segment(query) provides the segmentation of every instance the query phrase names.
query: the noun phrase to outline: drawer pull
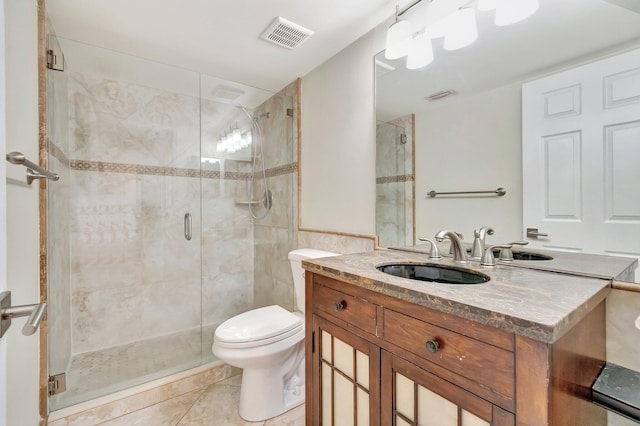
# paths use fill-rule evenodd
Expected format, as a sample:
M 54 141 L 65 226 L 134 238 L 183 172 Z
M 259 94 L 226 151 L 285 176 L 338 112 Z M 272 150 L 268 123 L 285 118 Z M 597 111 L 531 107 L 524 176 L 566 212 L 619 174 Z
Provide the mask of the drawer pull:
M 429 352 L 434 354 L 438 352 L 440 348 L 440 344 L 437 340 L 433 339 L 435 340 L 428 340 L 426 343 L 426 347 Z
M 335 312 L 339 312 L 345 308 L 346 306 L 346 302 L 344 301 L 339 301 L 334 303 L 334 310 Z

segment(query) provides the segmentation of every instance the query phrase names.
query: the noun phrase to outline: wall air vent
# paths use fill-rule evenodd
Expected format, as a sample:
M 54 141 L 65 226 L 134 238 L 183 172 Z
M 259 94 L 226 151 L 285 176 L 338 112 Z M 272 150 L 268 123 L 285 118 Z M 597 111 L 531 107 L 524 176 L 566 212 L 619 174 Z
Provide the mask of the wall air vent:
M 262 34 L 260 37 L 279 46 L 291 49 L 295 49 L 315 33 L 308 29 L 287 20 L 281 17 L 277 17 Z
M 447 90 L 435 93 L 434 93 L 424 98 L 430 102 L 434 102 L 445 98 L 451 96 L 455 95 L 459 93 L 454 90 Z

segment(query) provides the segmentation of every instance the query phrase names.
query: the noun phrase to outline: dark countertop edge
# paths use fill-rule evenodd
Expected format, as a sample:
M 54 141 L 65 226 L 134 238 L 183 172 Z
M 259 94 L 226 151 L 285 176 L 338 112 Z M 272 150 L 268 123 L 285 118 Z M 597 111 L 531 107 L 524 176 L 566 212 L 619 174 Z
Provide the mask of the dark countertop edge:
M 312 260 L 303 262 L 303 268 L 313 273 L 336 279 L 343 282 L 415 304 L 487 325 L 549 344 L 554 343 L 603 301 L 611 291 L 611 285 L 604 287 L 597 293 L 583 303 L 581 307 L 570 313 L 559 323 L 554 326 L 537 323 L 514 316 L 498 313 L 463 303 L 424 293 L 412 295 L 410 290 L 397 287 L 391 284 L 376 280 L 367 279 L 371 284 L 364 283 L 361 276 L 314 264 Z M 420 296 L 420 302 L 410 296 Z M 449 309 L 445 309 L 448 305 Z

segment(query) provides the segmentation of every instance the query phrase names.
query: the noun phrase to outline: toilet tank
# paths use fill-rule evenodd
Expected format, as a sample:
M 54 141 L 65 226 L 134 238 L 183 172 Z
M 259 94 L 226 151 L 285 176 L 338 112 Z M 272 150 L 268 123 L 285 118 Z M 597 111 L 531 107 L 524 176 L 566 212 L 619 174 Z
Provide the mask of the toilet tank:
M 296 309 L 301 312 L 304 312 L 305 306 L 305 285 L 304 270 L 301 264 L 303 260 L 321 258 L 326 257 L 337 256 L 340 254 L 331 252 L 308 248 L 301 248 L 290 252 L 288 256 L 290 261 L 294 284 L 294 289 L 296 300 Z

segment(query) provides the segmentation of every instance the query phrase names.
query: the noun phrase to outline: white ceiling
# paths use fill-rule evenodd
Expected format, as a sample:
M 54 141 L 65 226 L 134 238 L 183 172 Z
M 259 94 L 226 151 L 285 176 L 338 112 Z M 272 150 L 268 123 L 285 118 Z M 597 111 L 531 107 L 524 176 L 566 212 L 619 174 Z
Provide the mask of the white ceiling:
M 396 2 L 391 0 L 122 0 L 47 0 L 47 11 L 58 36 L 181 67 L 272 91 L 276 91 L 297 78 L 303 76 L 383 21 L 393 15 Z M 297 49 L 291 50 L 270 44 L 259 37 L 277 15 L 316 32 Z M 407 4 L 408 0 L 397 1 L 400 5 Z

